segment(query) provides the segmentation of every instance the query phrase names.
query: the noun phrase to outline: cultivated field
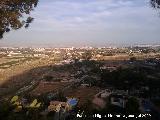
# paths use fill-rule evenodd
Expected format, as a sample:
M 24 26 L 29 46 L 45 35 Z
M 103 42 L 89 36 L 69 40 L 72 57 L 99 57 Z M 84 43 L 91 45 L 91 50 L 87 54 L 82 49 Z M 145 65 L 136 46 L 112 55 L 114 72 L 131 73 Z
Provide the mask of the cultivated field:
M 72 83 L 70 83 L 66 82 L 68 83 L 56 82 L 43 82 L 41 81 L 37 87 L 32 91 L 29 93 L 34 96 L 38 96 L 49 92 L 57 92 L 57 91 L 62 89 L 66 86 L 70 84 Z

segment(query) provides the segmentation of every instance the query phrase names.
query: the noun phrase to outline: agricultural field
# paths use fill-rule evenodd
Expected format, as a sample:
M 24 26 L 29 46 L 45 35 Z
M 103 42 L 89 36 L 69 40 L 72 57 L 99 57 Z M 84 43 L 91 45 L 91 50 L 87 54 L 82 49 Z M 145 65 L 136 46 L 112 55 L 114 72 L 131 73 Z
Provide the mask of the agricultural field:
M 26 62 L 33 61 L 31 60 L 36 60 L 39 58 L 33 57 L 4 57 L 6 58 L 1 58 L 0 61 L 0 69 L 4 69 L 9 68 L 16 65 L 22 64 Z
M 66 82 L 68 83 L 56 82 L 43 82 L 41 81 L 37 87 L 32 91 L 29 93 L 34 96 L 38 96 L 49 92 L 57 92 L 57 91 L 62 89 L 66 86 L 72 83 Z
M 47 59 L 34 59 L 24 58 L 26 59 L 21 59 L 21 62 L 17 61 L 19 62 L 15 65 L 15 64 L 8 68 L 2 69 L 0 69 L 0 85 L 1 95 L 9 93 L 14 93 L 19 89 L 27 85 L 32 81 L 34 80 L 38 80 L 43 77 L 43 73 L 44 74 L 51 69 L 50 68 L 46 66 L 50 66 L 48 65 L 50 64 L 54 64 L 54 61 L 51 61 Z M 6 63 L 5 64 L 7 64 L 11 63 L 12 59 L 10 62 Z M 47 67 L 43 67 L 41 66 L 45 66 Z M 4 66 L 4 62 L 3 64 Z

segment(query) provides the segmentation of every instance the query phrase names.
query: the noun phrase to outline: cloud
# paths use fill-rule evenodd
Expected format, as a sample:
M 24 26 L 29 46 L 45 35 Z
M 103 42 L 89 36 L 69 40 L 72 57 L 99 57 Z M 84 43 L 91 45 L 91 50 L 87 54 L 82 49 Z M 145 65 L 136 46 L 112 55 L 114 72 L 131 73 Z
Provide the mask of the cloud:
M 30 28 L 26 31 L 17 32 L 8 36 L 6 41 L 10 39 L 21 39 L 24 37 L 29 40 L 32 40 L 35 45 L 39 39 L 39 43 L 50 43 L 58 44 L 62 43 L 66 45 L 73 43 L 78 45 L 81 43 L 85 44 L 98 45 L 104 45 L 108 43 L 123 44 L 138 43 L 142 42 L 149 43 L 155 42 L 159 42 L 159 33 L 160 29 L 159 18 L 156 12 L 152 10 L 149 6 L 148 0 L 40 0 L 38 7 L 36 9 L 32 14 L 35 19 Z M 19 37 L 19 33 L 24 36 Z
M 66 23 L 67 22 L 71 22 L 76 24 L 80 22 L 84 22 L 89 21 L 92 19 L 96 21 L 98 17 L 98 19 L 102 18 L 102 19 L 106 16 L 110 15 L 112 10 L 114 9 L 118 9 L 120 7 L 130 6 L 134 3 L 133 2 L 125 0 L 87 0 L 73 0 L 61 0 L 57 1 L 58 0 L 50 2 L 49 1 L 40 5 L 37 13 L 38 17 L 41 13 L 42 14 L 44 19 L 44 17 L 49 18 L 56 19 L 56 20 L 61 22 L 61 21 Z

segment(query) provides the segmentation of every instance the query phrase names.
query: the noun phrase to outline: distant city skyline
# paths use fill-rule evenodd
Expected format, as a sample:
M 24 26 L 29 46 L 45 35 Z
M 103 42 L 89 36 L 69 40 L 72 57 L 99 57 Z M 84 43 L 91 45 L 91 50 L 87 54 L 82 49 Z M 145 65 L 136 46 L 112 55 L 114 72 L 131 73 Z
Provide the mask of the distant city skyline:
M 35 19 L 28 29 L 23 28 L 18 30 L 9 32 L 5 34 L 3 39 L 0 42 L 0 46 L 11 47 L 47 47 L 70 47 L 72 46 L 77 47 L 90 46 L 94 47 L 121 46 L 127 46 L 143 44 L 149 44 L 153 45 L 160 44 L 160 39 L 159 35 L 160 27 L 159 21 L 160 21 L 159 13 L 157 11 L 150 7 L 149 0 L 52 0 L 39 0 L 39 3 L 35 11 L 32 11 L 31 16 L 35 18 Z

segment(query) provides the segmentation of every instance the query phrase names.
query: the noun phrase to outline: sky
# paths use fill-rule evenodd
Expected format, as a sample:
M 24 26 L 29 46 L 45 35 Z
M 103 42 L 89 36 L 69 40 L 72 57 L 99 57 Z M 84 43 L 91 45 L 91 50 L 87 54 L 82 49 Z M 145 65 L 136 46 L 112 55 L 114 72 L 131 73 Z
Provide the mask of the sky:
M 160 29 L 160 15 L 157 11 L 150 7 L 149 0 L 39 0 L 38 6 L 31 12 L 31 16 L 35 18 L 33 22 L 28 29 L 23 28 L 15 31 L 12 31 L 5 34 L 3 39 L 0 42 L 0 46 L 11 47 L 20 47 L 18 46 L 25 47 L 69 47 L 73 46 L 77 47 L 88 46 L 98 47 L 115 46 L 127 46 L 141 44 L 160 44 L 160 37 L 159 33 Z

